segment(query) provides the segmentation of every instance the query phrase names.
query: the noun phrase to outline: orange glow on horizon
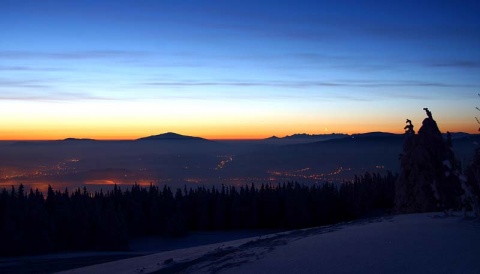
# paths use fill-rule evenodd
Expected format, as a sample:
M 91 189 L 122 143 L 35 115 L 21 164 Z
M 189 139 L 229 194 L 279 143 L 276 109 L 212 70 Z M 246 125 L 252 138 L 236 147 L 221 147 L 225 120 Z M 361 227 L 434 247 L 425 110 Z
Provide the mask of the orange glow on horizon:
M 404 131 L 397 128 L 388 130 L 389 129 L 375 129 L 373 128 L 370 130 L 365 129 L 361 130 L 354 130 L 350 129 L 346 130 L 338 130 L 326 132 L 319 132 L 302 130 L 294 131 L 280 131 L 269 133 L 264 132 L 250 133 L 247 132 L 243 133 L 218 133 L 214 132 L 210 133 L 193 132 L 181 131 L 174 131 L 176 133 L 183 135 L 205 138 L 211 140 L 256 140 L 268 138 L 273 136 L 282 137 L 295 134 L 334 134 L 358 134 L 370 132 L 386 132 L 398 134 L 404 133 Z M 135 140 L 141 138 L 173 131 L 168 131 L 156 133 L 147 133 L 142 135 L 136 134 L 118 134 L 114 135 L 97 133 L 93 132 L 89 134 L 75 135 L 70 135 L 66 136 L 55 132 L 50 131 L 48 132 L 39 132 L 35 134 L 0 134 L 0 141 L 42 141 L 63 140 L 67 138 L 90 139 L 108 141 L 118 141 Z M 461 127 L 461 125 L 452 125 L 448 127 L 442 127 L 439 125 L 441 132 L 464 132 L 472 134 L 478 133 L 473 127 Z M 416 125 L 415 129 L 417 132 L 420 127 Z
M 300 117 L 277 117 L 264 120 L 247 119 L 239 118 L 235 120 L 206 120 L 178 121 L 177 123 L 148 121 L 138 122 L 134 120 L 127 121 L 117 120 L 97 122 L 93 120 L 89 122 L 74 121 L 61 123 L 37 122 L 33 121 L 15 123 L 11 121 L 0 127 L 0 140 L 11 141 L 36 140 L 36 141 L 59 140 L 70 138 L 104 140 L 134 140 L 139 138 L 171 132 L 191 136 L 200 137 L 211 140 L 253 140 L 264 139 L 272 136 L 283 137 L 289 135 L 304 133 L 309 134 L 354 134 L 370 132 L 387 132 L 400 134 L 404 133 L 405 119 L 396 116 L 390 117 L 378 117 L 372 113 L 370 116 L 360 117 L 356 120 L 349 117 L 339 117 L 335 116 L 327 117 L 310 116 Z M 477 133 L 477 126 L 475 120 L 461 117 L 452 117 L 448 115 L 439 115 L 436 120 L 441 131 Z M 420 129 L 424 116 L 422 112 L 416 117 L 410 117 L 414 124 L 416 132 Z
M 307 102 L 287 108 L 283 101 L 274 100 L 267 105 L 262 101 L 250 103 L 246 106 L 237 102 L 223 101 L 206 101 L 201 104 L 194 100 L 184 100 L 180 106 L 177 101 L 165 101 L 160 109 L 158 101 L 116 101 L 72 102 L 64 103 L 16 101 L 0 104 L 0 140 L 14 141 L 21 140 L 62 140 L 68 138 L 84 138 L 100 140 L 134 140 L 140 138 L 169 132 L 215 140 L 234 140 L 263 139 L 273 136 L 282 137 L 299 133 L 316 134 L 353 134 L 378 131 L 396 133 L 404 133 L 405 118 L 411 119 L 417 132 L 426 114 L 420 106 L 401 107 L 389 102 L 377 101 L 372 103 L 360 102 L 346 102 L 339 111 L 338 104 Z M 440 105 L 431 107 L 440 111 L 433 113 L 441 131 L 476 133 L 477 127 L 474 117 L 475 113 L 441 112 L 446 107 Z

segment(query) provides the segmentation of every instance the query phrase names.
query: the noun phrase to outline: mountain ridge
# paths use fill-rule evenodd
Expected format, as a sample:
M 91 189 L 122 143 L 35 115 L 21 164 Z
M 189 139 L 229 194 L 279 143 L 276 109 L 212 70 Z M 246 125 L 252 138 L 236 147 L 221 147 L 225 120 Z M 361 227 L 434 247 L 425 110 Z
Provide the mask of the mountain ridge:
M 144 137 L 134 140 L 137 141 L 147 141 L 160 140 L 179 141 L 211 141 L 209 140 L 204 138 L 192 136 L 178 134 L 178 133 L 171 132 L 167 132 L 161 134 Z

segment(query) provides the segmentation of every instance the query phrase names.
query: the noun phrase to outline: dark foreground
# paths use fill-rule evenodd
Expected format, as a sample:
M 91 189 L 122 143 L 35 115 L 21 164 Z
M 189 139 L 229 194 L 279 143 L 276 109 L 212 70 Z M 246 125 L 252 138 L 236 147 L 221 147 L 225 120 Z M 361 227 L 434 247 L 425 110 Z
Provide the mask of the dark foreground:
M 379 218 L 346 223 L 330 226 L 297 230 L 210 245 L 165 252 L 122 260 L 69 271 L 67 273 L 186 273 L 400 273 L 480 273 L 480 262 L 477 257 L 480 252 L 480 224 L 478 220 L 465 219 L 460 214 L 446 217 L 439 213 L 425 213 L 393 216 L 392 218 Z
M 94 265 L 136 257 L 174 250 L 206 245 L 252 237 L 273 233 L 273 230 L 256 230 L 252 231 L 238 231 L 216 232 L 198 232 L 192 233 L 187 236 L 180 238 L 150 237 L 140 238 L 132 241 L 129 252 L 89 252 L 63 253 L 35 256 L 9 257 L 0 257 L 0 273 L 49 273 L 62 271 Z
M 29 258 L 25 257 L 21 258 L 0 259 L 0 273 L 6 274 L 9 273 L 49 273 L 62 271 L 72 269 L 119 260 L 138 256 L 141 254 L 129 254 L 103 255 L 97 254 L 97 255 L 63 258 Z

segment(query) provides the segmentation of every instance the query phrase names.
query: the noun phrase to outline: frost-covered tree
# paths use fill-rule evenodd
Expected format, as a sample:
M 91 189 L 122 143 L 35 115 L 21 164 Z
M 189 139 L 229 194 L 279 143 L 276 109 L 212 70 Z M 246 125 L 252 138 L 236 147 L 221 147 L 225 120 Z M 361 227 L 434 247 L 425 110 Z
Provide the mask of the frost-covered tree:
M 459 203 L 460 188 L 458 178 L 451 170 L 456 170 L 457 165 L 450 142 L 444 140 L 435 120 L 433 118 L 432 113 L 428 108 L 424 108 L 428 117 L 423 120 L 422 125 L 416 135 L 411 121 L 407 119 L 406 131 L 400 165 L 401 170 L 396 186 L 396 192 L 395 203 L 396 211 L 400 213 L 406 213 L 425 212 L 441 210 L 447 212 L 451 209 L 455 209 Z
M 466 175 L 460 175 L 461 185 L 464 192 L 462 199 L 463 198 L 464 203 L 470 205 L 476 216 L 478 219 L 480 216 L 480 147 L 477 146 L 474 152 L 474 156 L 472 162 L 468 168 L 467 167 Z M 479 118 L 475 117 L 478 124 L 480 125 L 480 121 Z M 479 112 L 480 108 L 476 107 Z M 480 127 L 478 130 L 480 131 Z

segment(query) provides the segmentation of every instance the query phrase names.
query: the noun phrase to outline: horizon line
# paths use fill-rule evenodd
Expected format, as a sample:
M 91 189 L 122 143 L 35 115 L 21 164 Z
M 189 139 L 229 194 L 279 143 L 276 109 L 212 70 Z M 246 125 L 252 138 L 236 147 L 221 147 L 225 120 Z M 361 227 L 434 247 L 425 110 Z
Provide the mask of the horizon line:
M 168 132 L 147 136 L 132 138 L 101 138 L 79 137 L 70 137 L 50 139 L 43 138 L 39 139 L 0 139 L 0 142 L 14 142 L 35 141 L 39 142 L 58 141 L 65 141 L 70 139 L 74 140 L 85 141 L 136 141 L 142 138 L 146 138 L 151 136 L 162 135 L 168 133 L 174 133 L 176 134 L 190 137 L 201 138 L 212 141 L 258 141 L 267 139 L 272 137 L 283 138 L 296 135 L 316 135 L 320 136 L 325 135 L 345 135 L 349 136 L 361 134 L 376 133 L 383 133 L 396 134 L 400 135 L 405 133 L 403 132 L 371 131 L 366 131 L 368 132 L 348 133 L 339 133 L 335 132 L 331 133 L 296 133 L 288 135 L 280 136 L 275 135 L 271 135 L 267 137 L 251 138 L 240 138 L 236 137 L 228 138 L 216 137 L 210 138 L 198 136 L 186 135 L 178 133 L 172 132 Z M 449 133 L 453 133 L 479 134 L 478 132 L 474 133 L 473 132 L 459 131 Z M 441 133 L 445 135 L 448 131 L 444 132 Z

